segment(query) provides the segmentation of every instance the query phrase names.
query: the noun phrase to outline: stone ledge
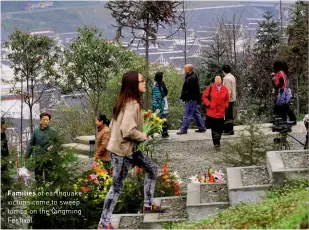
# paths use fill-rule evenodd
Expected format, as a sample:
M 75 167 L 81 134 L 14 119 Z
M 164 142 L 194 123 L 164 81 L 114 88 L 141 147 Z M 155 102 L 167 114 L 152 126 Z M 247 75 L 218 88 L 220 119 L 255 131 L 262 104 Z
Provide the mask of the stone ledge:
M 228 202 L 218 202 L 214 203 L 207 203 L 192 205 L 187 205 L 187 209 L 188 219 L 191 220 L 197 220 L 209 217 L 210 216 L 214 215 L 220 210 L 228 208 L 230 205 L 230 203 Z
M 267 152 L 267 168 L 271 178 L 274 182 L 274 184 L 278 184 L 279 185 L 283 184 L 285 180 L 306 179 L 308 178 L 308 171 L 309 173 L 308 167 L 306 168 L 286 168 L 283 161 L 281 154 L 286 153 L 305 154 L 309 156 L 309 150 L 289 150 L 285 151 L 273 151 Z
M 115 227 L 119 229 L 128 229 L 128 228 L 132 229 L 136 229 L 135 226 L 128 226 L 129 225 L 125 223 L 121 223 L 123 218 L 123 217 L 128 218 L 132 218 L 132 219 L 132 225 L 136 225 L 137 224 L 133 220 L 134 219 L 139 219 L 143 220 L 143 218 L 144 214 L 113 214 L 111 218 L 111 224 Z M 141 228 L 142 224 L 142 221 L 140 221 L 138 228 Z
M 259 166 L 251 166 L 247 167 L 241 167 L 227 168 L 227 173 L 228 191 L 230 204 L 233 205 L 243 202 L 253 203 L 261 201 L 262 199 L 266 194 L 266 190 L 267 190 L 273 185 L 269 184 L 257 185 L 252 185 L 244 186 L 242 182 L 241 169 L 246 168 L 256 168 Z

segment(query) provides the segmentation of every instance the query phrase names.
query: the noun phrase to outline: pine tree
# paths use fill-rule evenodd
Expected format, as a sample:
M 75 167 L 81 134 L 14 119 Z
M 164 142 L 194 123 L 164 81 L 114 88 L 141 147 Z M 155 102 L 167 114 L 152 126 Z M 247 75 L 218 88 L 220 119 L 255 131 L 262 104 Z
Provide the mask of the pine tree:
M 251 100 L 259 105 L 258 111 L 260 115 L 264 113 L 270 117 L 271 105 L 272 104 L 271 95 L 272 83 L 270 74 L 272 73 L 273 69 L 272 67 L 275 60 L 277 58 L 278 48 L 280 44 L 280 34 L 279 21 L 274 20 L 273 16 L 270 12 L 266 12 L 263 16 L 264 20 L 259 23 L 259 27 L 257 31 L 256 37 L 257 41 L 254 47 L 253 52 L 253 64 L 251 70 L 250 82 L 250 88 Z
M 287 44 L 284 44 L 281 50 L 281 55 L 286 61 L 288 63 L 290 76 L 289 77 L 290 81 L 289 82 L 294 94 L 295 93 L 298 95 L 297 100 L 297 113 L 306 113 L 307 109 L 307 105 L 309 104 L 308 97 L 308 65 L 308 3 L 304 1 L 300 1 L 295 3 L 291 12 L 290 17 L 290 22 L 287 27 L 286 32 Z

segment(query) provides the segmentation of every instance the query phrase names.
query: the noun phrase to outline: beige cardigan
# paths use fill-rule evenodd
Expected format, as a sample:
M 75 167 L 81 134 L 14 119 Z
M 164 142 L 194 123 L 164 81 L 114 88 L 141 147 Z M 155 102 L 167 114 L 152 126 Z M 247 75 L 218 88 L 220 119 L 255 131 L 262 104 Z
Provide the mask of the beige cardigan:
M 113 119 L 110 125 L 111 135 L 107 149 L 111 152 L 117 155 L 122 156 L 128 156 L 133 154 L 134 143 L 139 142 L 145 141 L 147 139 L 147 135 L 144 133 L 142 133 L 143 119 L 144 119 L 139 104 L 135 101 L 130 101 L 132 102 L 127 102 L 123 110 L 119 114 L 116 121 Z
M 236 100 L 236 80 L 234 76 L 230 73 L 228 73 L 228 75 L 227 73 L 223 79 L 223 84 L 228 90 L 228 91 L 230 98 L 230 102 L 235 102 Z

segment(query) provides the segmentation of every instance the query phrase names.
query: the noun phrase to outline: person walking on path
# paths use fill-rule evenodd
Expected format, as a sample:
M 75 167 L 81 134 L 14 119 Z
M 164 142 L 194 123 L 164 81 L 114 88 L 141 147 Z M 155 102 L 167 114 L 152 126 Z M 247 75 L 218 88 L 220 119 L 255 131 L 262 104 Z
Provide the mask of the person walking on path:
M 227 135 L 234 135 L 234 127 L 233 123 L 234 119 L 233 110 L 236 99 L 236 80 L 233 74 L 231 74 L 231 67 L 228 65 L 224 65 L 222 68 L 222 69 L 224 76 L 223 80 L 223 84 L 227 89 L 229 94 L 229 98 L 230 98 L 228 107 L 225 112 L 225 116 L 224 127 L 223 133 Z
M 219 75 L 215 77 L 215 83 L 207 87 L 202 96 L 202 100 L 206 107 L 207 118 L 211 129 L 212 138 L 215 148 L 220 149 L 220 141 L 224 126 L 224 120 L 225 112 L 228 107 L 229 101 L 229 96 L 227 88 L 222 84 L 222 79 Z
M 143 120 L 141 95 L 146 91 L 145 81 L 140 73 L 133 71 L 124 74 L 122 80 L 121 90 L 113 109 L 113 118 L 110 125 L 111 135 L 109 143 L 107 147 L 111 154 L 113 169 L 113 179 L 111 187 L 105 199 L 101 216 L 98 226 L 98 229 L 114 229 L 110 222 L 112 214 L 120 194 L 123 188 L 125 180 L 132 166 L 137 166 L 142 168 L 146 171 L 144 183 L 144 204 L 143 209 L 144 213 L 158 212 L 162 212 L 161 207 L 155 204 L 153 199 L 155 186 L 158 170 L 157 164 L 150 159 L 146 154 L 140 151 L 136 150 L 136 145 L 141 142 L 146 141 L 148 138 L 146 134 L 142 132 Z
M 155 81 L 153 87 L 152 96 L 153 108 L 153 112 L 157 111 L 157 110 L 161 111 L 159 113 L 160 118 L 164 118 L 167 119 L 168 107 L 167 97 L 168 91 L 166 86 L 163 80 L 163 72 L 157 72 L 155 75 Z M 162 128 L 162 134 L 161 134 L 163 138 L 167 138 L 169 137 L 168 132 L 168 126 L 167 121 L 163 123 Z
M 198 129 L 195 130 L 195 132 L 205 132 L 206 130 L 205 125 L 201 116 L 199 109 L 199 105 L 201 101 L 200 90 L 199 84 L 198 77 L 195 73 L 191 64 L 187 64 L 184 68 L 185 76 L 186 74 L 181 94 L 181 98 L 184 102 L 185 106 L 184 110 L 183 119 L 182 125 L 180 129 L 177 133 L 178 135 L 185 134 L 186 134 L 190 124 L 192 116 L 194 117 L 196 125 L 197 125 Z

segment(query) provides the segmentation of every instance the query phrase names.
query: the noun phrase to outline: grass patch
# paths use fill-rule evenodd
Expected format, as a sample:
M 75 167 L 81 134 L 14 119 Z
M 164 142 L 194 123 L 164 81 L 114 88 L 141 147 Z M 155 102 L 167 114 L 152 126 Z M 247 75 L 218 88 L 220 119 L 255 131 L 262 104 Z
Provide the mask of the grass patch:
M 291 229 L 308 228 L 308 201 L 309 201 L 307 185 L 306 183 L 290 185 L 270 191 L 267 197 L 262 202 L 254 204 L 243 203 L 229 208 L 219 213 L 215 216 L 205 219 L 193 222 L 186 222 L 170 225 L 166 225 L 165 228 L 178 229 L 247 229 L 251 228 L 260 229 Z

